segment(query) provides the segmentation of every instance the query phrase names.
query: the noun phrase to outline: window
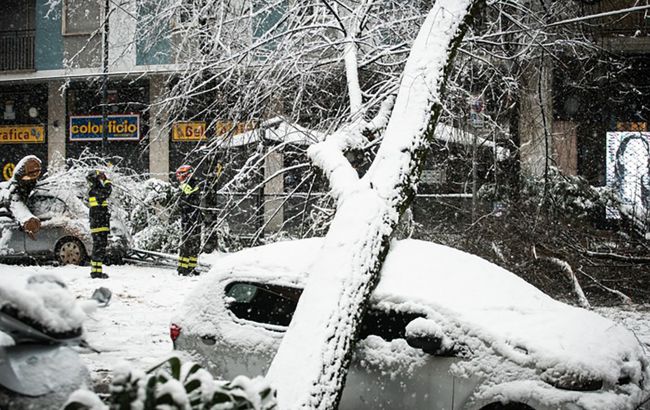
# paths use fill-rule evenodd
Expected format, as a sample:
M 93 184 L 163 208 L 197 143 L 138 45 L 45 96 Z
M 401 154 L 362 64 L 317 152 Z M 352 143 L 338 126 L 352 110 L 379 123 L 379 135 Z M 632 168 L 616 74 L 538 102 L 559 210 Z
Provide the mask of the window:
M 103 3 L 98 0 L 63 0 L 63 10 L 62 31 L 63 35 L 89 35 L 95 32 L 100 28 L 102 17 Z
M 262 284 L 244 283 L 241 282 L 228 285 L 226 289 L 226 294 L 230 301 L 227 307 L 239 318 L 266 324 L 282 326 L 288 326 L 292 317 L 302 290 L 297 288 L 288 287 L 266 284 Z
M 230 283 L 226 288 L 226 295 L 229 299 L 228 308 L 239 318 L 261 323 L 288 327 L 303 289 L 267 284 L 260 284 L 245 282 Z M 405 330 L 408 323 L 423 315 L 407 312 L 387 311 L 371 308 L 362 321 L 359 332 L 359 340 L 364 339 L 370 335 L 376 335 L 387 341 L 405 337 Z
M 65 215 L 67 212 L 67 207 L 65 203 L 62 199 L 54 197 L 37 195 L 39 196 L 32 196 L 29 200 L 29 207 L 34 215 L 43 220 L 49 219 L 58 215 Z
M 359 336 L 360 341 L 371 335 L 378 336 L 387 341 L 391 341 L 395 339 L 404 339 L 407 325 L 413 320 L 424 315 L 415 314 L 409 312 L 387 311 L 371 308 L 363 319 L 360 327 Z

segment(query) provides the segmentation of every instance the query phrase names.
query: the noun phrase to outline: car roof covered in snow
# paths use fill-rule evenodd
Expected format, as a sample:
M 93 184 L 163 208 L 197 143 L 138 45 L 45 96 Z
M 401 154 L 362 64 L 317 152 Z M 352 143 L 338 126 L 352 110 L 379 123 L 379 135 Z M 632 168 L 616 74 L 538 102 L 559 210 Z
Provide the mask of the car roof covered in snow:
M 429 319 L 436 320 L 448 332 L 461 338 L 468 336 L 481 340 L 491 349 L 519 364 L 545 368 L 580 369 L 589 374 L 596 374 L 615 383 L 618 379 L 623 361 L 646 362 L 642 348 L 633 334 L 623 327 L 593 312 L 557 301 L 514 274 L 477 256 L 439 244 L 416 240 L 393 241 L 382 271 L 381 278 L 372 298 L 375 305 L 389 304 L 392 309 L 406 310 L 425 314 Z M 310 264 L 314 262 L 324 240 L 318 238 L 288 241 L 247 249 L 214 261 L 212 270 L 187 300 L 182 317 L 185 325 L 203 327 L 206 317 L 205 301 L 216 296 L 210 292 L 220 280 L 256 281 L 299 286 L 304 286 Z

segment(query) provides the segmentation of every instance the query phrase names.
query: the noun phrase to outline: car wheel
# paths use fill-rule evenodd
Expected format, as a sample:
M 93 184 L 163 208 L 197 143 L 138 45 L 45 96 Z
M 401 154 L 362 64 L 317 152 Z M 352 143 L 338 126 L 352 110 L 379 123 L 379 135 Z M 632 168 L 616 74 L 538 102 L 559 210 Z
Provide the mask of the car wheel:
M 78 239 L 69 237 L 60 240 L 55 249 L 55 255 L 58 262 L 63 265 L 69 264 L 76 265 L 81 265 L 86 258 L 86 254 L 84 246 Z

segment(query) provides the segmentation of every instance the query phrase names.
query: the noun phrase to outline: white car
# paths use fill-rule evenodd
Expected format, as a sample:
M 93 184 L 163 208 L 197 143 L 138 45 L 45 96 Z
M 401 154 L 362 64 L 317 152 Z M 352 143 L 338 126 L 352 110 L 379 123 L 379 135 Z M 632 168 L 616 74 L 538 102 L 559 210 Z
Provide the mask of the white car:
M 552 410 L 635 409 L 648 395 L 648 361 L 639 342 L 630 331 L 595 313 L 556 301 L 515 275 L 481 258 L 444 246 L 416 240 L 394 241 L 381 273 L 381 279 L 372 296 L 370 309 L 361 325 L 361 331 L 340 404 L 340 409 L 379 409 Z M 176 349 L 187 351 L 202 362 L 215 376 L 231 379 L 241 374 L 251 377 L 266 373 L 290 321 L 308 276 L 307 271 L 322 244 L 322 238 L 278 243 L 241 251 L 218 260 L 185 302 L 173 320 L 170 331 Z
M 10 239 L 7 244 L 8 252 L 4 252 L 0 255 L 0 259 L 53 259 L 62 264 L 82 264 L 88 259 L 92 251 L 92 240 L 89 227 L 88 208 L 81 199 L 77 198 L 73 191 L 66 192 L 37 188 L 30 197 L 27 204 L 32 213 L 42 221 L 41 229 L 37 234 L 35 240 L 31 239 L 20 228 L 18 223 L 13 220 L 11 214 L 0 215 L 0 223 L 12 230 Z M 130 242 L 130 237 L 125 225 L 116 215 L 112 215 L 111 222 L 111 229 L 107 251 L 107 260 L 113 263 L 119 263 L 125 254 Z

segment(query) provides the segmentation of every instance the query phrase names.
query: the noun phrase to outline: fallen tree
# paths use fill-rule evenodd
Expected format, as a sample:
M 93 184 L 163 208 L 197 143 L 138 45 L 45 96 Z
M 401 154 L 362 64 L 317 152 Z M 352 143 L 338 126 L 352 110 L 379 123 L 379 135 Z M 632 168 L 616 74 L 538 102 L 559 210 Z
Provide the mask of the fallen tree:
M 479 0 L 440 0 L 435 2 L 417 36 L 406 64 L 392 113 L 389 103 L 384 103 L 377 116 L 371 121 L 365 121 L 359 110 L 361 93 L 355 76 L 354 31 L 347 30 L 346 65 L 351 106 L 351 121 L 326 139 L 310 148 L 309 154 L 313 161 L 326 175 L 337 203 L 337 210 L 319 257 L 312 266 L 310 280 L 303 293 L 289 328 L 267 375 L 270 384 L 278 390 L 279 408 L 285 410 L 302 408 L 335 409 L 339 402 L 360 321 L 366 310 L 370 294 L 378 281 L 381 268 L 390 245 L 390 237 L 400 217 L 414 196 L 419 177 L 441 110 L 446 78 L 451 68 L 455 53 L 472 18 L 485 1 Z M 361 178 L 344 155 L 345 151 L 361 147 L 368 142 L 366 137 L 382 129 L 387 120 L 382 144 L 368 172 Z

